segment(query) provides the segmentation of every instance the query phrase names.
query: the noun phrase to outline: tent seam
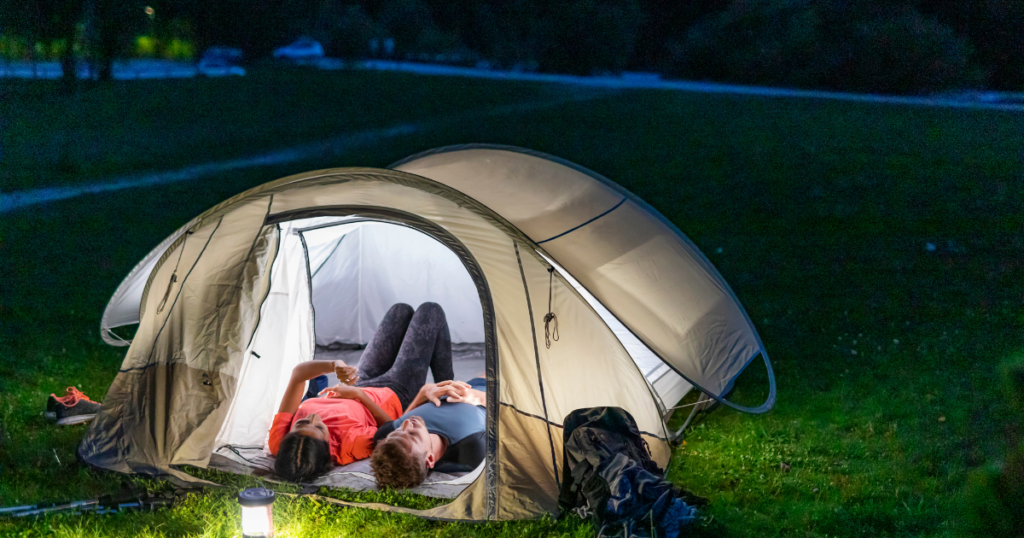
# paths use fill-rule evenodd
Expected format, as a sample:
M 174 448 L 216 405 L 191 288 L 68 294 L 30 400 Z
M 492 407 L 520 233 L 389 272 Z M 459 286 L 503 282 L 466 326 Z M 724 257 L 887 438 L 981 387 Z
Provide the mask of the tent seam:
M 550 422 L 546 402 L 542 377 L 534 318 L 532 310 L 532 304 L 530 296 L 529 287 L 525 275 L 517 242 L 513 242 L 520 273 L 523 282 L 527 305 L 532 338 L 536 363 L 538 379 L 538 383 L 545 422 Z M 553 469 L 557 484 L 561 489 L 561 483 L 558 471 L 557 462 L 552 435 L 549 427 L 546 427 L 551 453 Z
M 607 215 L 622 205 L 628 199 L 624 196 L 616 205 L 602 213 L 590 219 L 585 222 L 559 234 L 544 240 L 536 242 L 538 245 L 557 239 L 588 225 L 601 218 Z
M 101 320 L 101 329 L 105 328 L 108 317 L 108 310 L 114 302 L 120 300 L 126 292 L 125 283 L 129 281 L 143 269 L 148 262 L 154 258 L 159 258 L 155 265 L 159 265 L 171 245 L 180 240 L 187 230 L 191 229 L 197 221 L 198 217 L 193 219 L 177 230 L 162 242 L 148 254 L 143 260 L 136 264 L 126 277 L 122 281 L 108 302 Z M 143 288 L 143 293 L 140 299 L 140 321 L 142 313 L 141 309 L 148 295 L 149 286 L 148 282 Z M 152 255 L 161 247 L 165 248 L 160 253 L 159 257 Z
M 259 241 L 264 227 L 261 225 L 254 238 L 251 243 L 250 248 L 244 259 L 240 260 L 238 273 L 234 281 L 240 283 L 245 270 L 246 265 L 252 256 L 256 246 Z M 230 301 L 224 300 L 216 306 L 219 308 L 226 304 L 236 302 L 237 296 L 241 291 L 241 285 L 239 285 L 233 294 Z M 271 194 L 268 201 L 266 215 L 265 213 L 264 221 L 266 220 L 266 216 L 270 214 L 272 207 L 274 194 Z
M 273 252 L 273 259 L 269 260 L 266 272 L 269 283 L 266 288 L 266 293 L 260 301 L 256 309 L 256 324 L 253 328 L 253 332 L 249 334 L 249 342 L 245 344 L 247 348 L 252 344 L 261 323 L 263 323 L 263 305 L 266 304 L 266 299 L 270 297 L 270 289 L 273 288 L 273 264 L 281 254 L 281 224 L 274 226 L 278 233 L 278 237 L 275 238 L 276 247 Z M 261 232 L 265 226 L 260 226 Z
M 547 420 L 540 416 L 520 410 L 513 405 L 502 401 L 500 405 L 507 407 L 517 413 L 531 418 L 547 422 L 550 426 L 562 429 L 564 429 L 564 425 Z M 641 434 L 645 434 L 656 439 L 667 442 L 671 441 L 668 437 L 664 437 L 657 434 L 638 429 Z
M 311 278 L 315 277 L 320 271 L 330 260 L 336 252 L 338 248 L 344 239 L 348 234 L 343 234 L 326 258 L 317 269 L 311 276 Z M 300 230 L 300 234 L 304 232 L 304 230 Z
M 180 285 L 174 301 L 168 311 L 168 313 L 160 329 L 152 340 L 150 353 L 146 360 L 147 364 L 143 367 L 124 369 L 119 370 L 119 372 L 127 372 L 135 370 L 144 370 L 153 365 L 151 362 L 155 349 L 156 343 L 161 335 L 169 320 L 187 280 L 199 262 L 216 233 L 223 220 L 221 217 L 218 221 L 216 226 L 208 238 L 203 248 L 197 257 L 189 271 L 183 278 Z
M 316 316 L 313 301 L 312 278 L 310 271 L 310 263 L 307 244 L 302 232 L 297 232 L 303 249 L 307 279 L 307 286 L 309 298 L 311 325 L 311 329 L 313 333 L 312 338 L 313 345 L 312 347 L 315 358 L 316 339 L 315 330 L 315 322 Z

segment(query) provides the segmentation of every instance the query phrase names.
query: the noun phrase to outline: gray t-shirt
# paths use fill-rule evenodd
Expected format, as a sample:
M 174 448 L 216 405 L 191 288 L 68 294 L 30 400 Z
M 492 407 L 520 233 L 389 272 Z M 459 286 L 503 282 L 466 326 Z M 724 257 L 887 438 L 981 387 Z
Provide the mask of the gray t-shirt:
M 486 437 L 486 413 L 485 408 L 465 403 L 450 403 L 442 399 L 441 405 L 437 406 L 429 402 L 406 412 L 399 418 L 381 426 L 374 436 L 374 443 L 378 442 L 400 426 L 409 416 L 418 416 L 423 419 L 428 431 L 444 438 L 448 446 L 444 454 L 435 464 L 434 470 L 441 472 L 462 472 L 474 470 L 485 457 Z M 486 382 L 481 377 L 468 382 L 474 389 L 486 391 Z

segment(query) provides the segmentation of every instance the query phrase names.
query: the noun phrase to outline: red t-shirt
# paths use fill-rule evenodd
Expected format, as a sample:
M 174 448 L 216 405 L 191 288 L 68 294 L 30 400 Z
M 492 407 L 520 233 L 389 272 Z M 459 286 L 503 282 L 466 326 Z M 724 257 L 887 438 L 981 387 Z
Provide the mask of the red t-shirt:
M 277 455 L 281 441 L 290 431 L 293 423 L 313 413 L 319 415 L 328 428 L 330 451 L 335 462 L 341 466 L 370 457 L 373 447 L 373 437 L 378 428 L 375 419 L 367 408 L 356 400 L 333 398 L 311 398 L 301 403 L 295 414 L 287 413 L 276 413 L 269 434 L 269 448 L 272 454 Z M 366 387 L 363 391 L 394 420 L 403 414 L 399 399 L 390 388 Z

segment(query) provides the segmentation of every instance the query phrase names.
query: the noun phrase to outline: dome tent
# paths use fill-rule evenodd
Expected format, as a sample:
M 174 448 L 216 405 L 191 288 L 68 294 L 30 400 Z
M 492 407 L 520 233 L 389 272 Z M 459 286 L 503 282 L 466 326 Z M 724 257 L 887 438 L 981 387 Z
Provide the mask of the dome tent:
M 105 341 L 124 344 L 110 329 L 138 322 L 139 326 L 123 365 L 78 451 L 85 462 L 117 471 L 179 474 L 171 465 L 206 466 L 218 442 L 264 435 L 291 367 L 312 357 L 315 343 L 311 253 L 300 228 L 381 223 L 408 228 L 444 246 L 460 261 L 474 286 L 481 316 L 487 383 L 487 454 L 481 474 L 451 503 L 426 511 L 377 506 L 431 517 L 472 520 L 506 520 L 557 511 L 562 419 L 574 409 L 604 405 L 621 406 L 634 416 L 659 464 L 666 465 L 671 449 L 663 414 L 692 388 L 731 407 L 750 412 L 766 412 L 774 403 L 775 385 L 767 355 L 754 327 L 724 280 L 686 237 L 648 205 L 605 178 L 560 159 L 515 148 L 476 145 L 446 148 L 407 158 L 386 170 L 359 168 L 325 170 L 288 177 L 251 189 L 208 210 L 163 242 L 133 270 L 111 298 L 101 324 Z M 769 399 L 757 408 L 740 407 L 722 398 L 728 386 L 760 354 L 769 368 Z M 545 346 L 545 315 L 549 310 L 557 316 L 559 339 Z M 254 408 L 270 405 L 267 414 Z

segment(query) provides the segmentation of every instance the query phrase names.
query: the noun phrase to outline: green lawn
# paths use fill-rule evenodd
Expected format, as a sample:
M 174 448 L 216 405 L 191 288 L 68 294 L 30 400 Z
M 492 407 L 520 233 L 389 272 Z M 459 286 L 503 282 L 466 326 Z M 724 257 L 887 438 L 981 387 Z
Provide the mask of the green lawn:
M 459 142 L 509 143 L 551 153 L 592 168 L 645 198 L 689 235 L 726 277 L 754 320 L 776 367 L 780 394 L 776 410 L 758 417 L 719 409 L 693 430 L 670 464 L 669 478 L 712 500 L 698 534 L 705 536 L 954 536 L 964 533 L 963 492 L 969 470 L 997 461 L 1004 451 L 1011 411 L 998 390 L 998 364 L 1024 351 L 1024 172 L 1020 114 L 819 101 L 632 91 L 533 112 L 450 122 L 335 157 L 229 173 L 191 182 L 91 196 L 0 214 L 0 505 L 82 499 L 124 488 L 166 490 L 167 482 L 95 472 L 75 463 L 74 450 L 84 427 L 54 428 L 41 417 L 46 395 L 74 383 L 94 397 L 104 396 L 125 351 L 102 344 L 96 329 L 105 303 L 123 276 L 161 239 L 202 210 L 249 187 L 292 173 L 332 166 L 382 166 L 416 151 Z M 492 106 L 569 98 L 574 88 L 375 73 L 257 73 L 240 80 L 141 81 L 91 89 L 78 97 L 54 97 L 50 86 L 4 82 L 0 190 L 64 184 L 242 156 L 355 131 L 435 118 Z M 308 499 L 288 498 L 276 503 L 275 518 L 284 535 L 590 536 L 595 530 L 576 519 L 473 525 L 428 522 L 414 518 L 324 505 Z M 210 474 L 236 489 L 193 495 L 173 509 L 154 513 L 0 521 L 0 535 L 119 536 L 230 536 L 239 531 L 233 492 L 250 479 Z M 750 404 L 764 397 L 764 370 L 753 368 L 740 382 L 734 398 Z M 403 497 L 394 501 L 417 506 L 429 500 Z
M 551 87 L 534 83 L 495 84 L 466 78 L 450 80 L 374 72 L 328 72 L 278 66 L 255 68 L 250 76 L 238 78 L 149 80 L 117 82 L 107 85 L 87 85 L 73 95 L 61 94 L 59 81 L 0 80 L 0 191 L 86 182 L 116 174 L 143 171 L 170 170 L 214 160 L 241 157 L 357 131 L 472 112 L 511 102 L 551 100 Z

